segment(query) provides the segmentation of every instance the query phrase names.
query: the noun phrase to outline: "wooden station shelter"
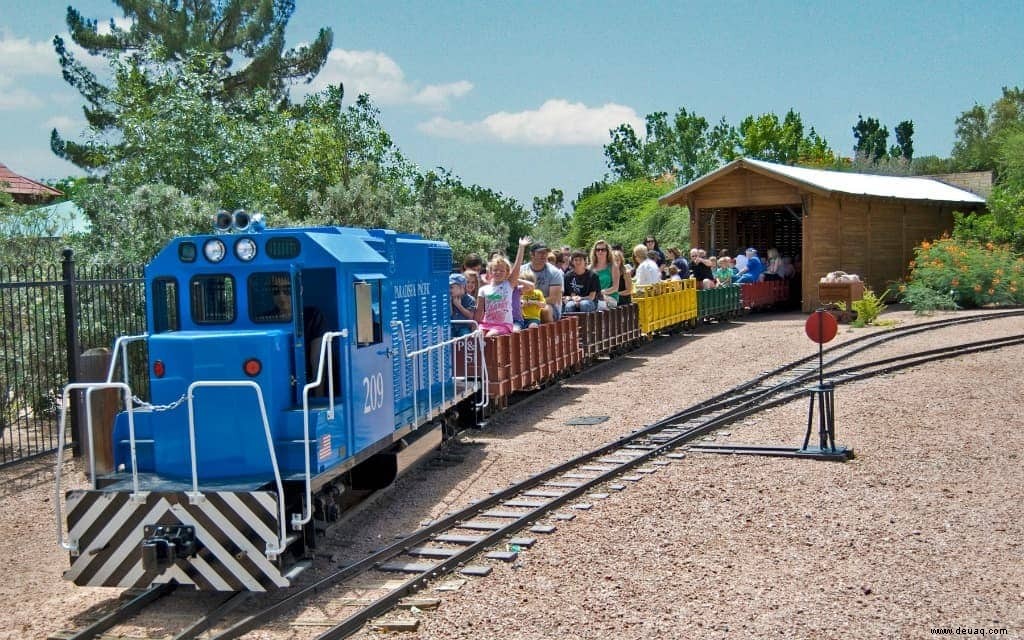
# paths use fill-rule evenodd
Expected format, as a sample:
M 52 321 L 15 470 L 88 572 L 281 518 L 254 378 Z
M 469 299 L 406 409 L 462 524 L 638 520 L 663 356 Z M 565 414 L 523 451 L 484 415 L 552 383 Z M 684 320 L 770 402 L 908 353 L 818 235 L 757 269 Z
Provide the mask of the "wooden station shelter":
M 781 255 L 800 259 L 799 283 L 804 312 L 817 308 L 819 278 L 834 270 L 856 274 L 879 295 L 891 283 L 905 276 L 916 245 L 952 231 L 954 211 L 968 213 L 984 208 L 985 198 L 932 178 L 883 176 L 802 168 L 740 158 L 659 198 L 660 204 L 689 207 L 691 245 L 707 249 L 710 256 L 725 248 L 733 255 L 753 246 L 763 260 L 770 246 L 778 249 Z

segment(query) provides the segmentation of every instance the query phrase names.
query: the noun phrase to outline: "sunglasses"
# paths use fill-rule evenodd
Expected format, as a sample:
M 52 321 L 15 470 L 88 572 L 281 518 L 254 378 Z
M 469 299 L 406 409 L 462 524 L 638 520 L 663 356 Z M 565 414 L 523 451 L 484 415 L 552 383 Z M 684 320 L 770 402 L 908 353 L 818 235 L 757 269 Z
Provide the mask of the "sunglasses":
M 597 247 L 596 246 L 595 251 L 605 252 L 608 251 L 608 248 L 606 247 Z

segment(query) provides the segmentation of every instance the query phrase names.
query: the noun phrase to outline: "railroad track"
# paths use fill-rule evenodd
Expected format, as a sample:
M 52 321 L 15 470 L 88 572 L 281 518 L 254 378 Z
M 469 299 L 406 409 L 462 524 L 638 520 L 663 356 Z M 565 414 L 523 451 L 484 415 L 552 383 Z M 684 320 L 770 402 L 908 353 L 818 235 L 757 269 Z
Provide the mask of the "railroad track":
M 678 450 L 712 431 L 766 409 L 806 397 L 818 383 L 818 353 L 773 370 L 610 443 L 541 472 L 446 517 L 426 524 L 414 533 L 271 603 L 260 603 L 257 609 L 231 622 L 220 623 L 248 598 L 246 593 L 228 597 L 175 636 L 176 640 L 203 637 L 227 640 L 274 622 L 283 613 L 348 585 L 378 585 L 377 589 L 363 588 L 361 597 L 336 599 L 329 608 L 336 623 L 315 637 L 319 640 L 345 638 L 436 579 L 455 572 L 470 575 L 488 575 L 491 566 L 468 564 L 478 556 L 501 561 L 515 561 L 519 550 L 532 546 L 540 536 L 555 532 L 559 520 L 573 519 L 574 511 L 589 509 L 590 501 L 603 498 L 686 454 Z M 1024 315 L 1022 310 L 934 321 L 863 336 L 823 351 L 829 379 L 835 386 L 935 361 L 1024 343 L 1024 334 L 945 347 L 846 366 L 836 366 L 880 345 L 919 333 L 980 322 Z M 64 638 L 94 638 L 167 593 L 168 589 L 151 589 L 84 631 Z M 730 453 L 744 453 L 744 447 L 732 447 Z M 379 592 L 367 597 L 366 590 Z

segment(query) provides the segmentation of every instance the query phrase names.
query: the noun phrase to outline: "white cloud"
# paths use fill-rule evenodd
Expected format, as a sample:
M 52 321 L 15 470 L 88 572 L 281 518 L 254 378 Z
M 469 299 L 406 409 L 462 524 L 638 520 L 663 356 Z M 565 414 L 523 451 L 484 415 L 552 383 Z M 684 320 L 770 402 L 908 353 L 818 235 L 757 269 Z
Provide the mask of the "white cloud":
M 20 86 L 9 76 L 0 73 L 0 111 L 9 110 L 14 110 L 33 109 L 42 106 L 43 102 L 36 94 Z
M 490 115 L 480 121 L 474 122 L 455 121 L 440 117 L 436 117 L 417 126 L 419 130 L 429 135 L 469 141 L 483 138 L 511 144 L 538 145 L 568 145 L 599 146 L 607 143 L 609 130 L 627 122 L 635 129 L 643 131 L 644 121 L 631 107 L 610 103 L 597 107 L 589 107 L 579 102 L 574 103 L 561 99 L 551 99 L 542 104 L 538 109 L 511 113 L 502 111 Z
M 84 127 L 84 123 L 82 121 L 63 115 L 58 115 L 48 119 L 43 123 L 42 128 L 48 131 L 55 128 L 61 131 L 68 131 L 74 129 L 79 129 Z
M 16 38 L 8 30 L 0 30 L 0 73 L 15 76 L 52 75 L 60 73 L 56 54 L 50 41 L 32 41 L 27 38 Z
M 443 84 L 424 85 L 420 88 L 407 80 L 400 66 L 386 54 L 378 51 L 354 51 L 335 49 L 329 53 L 325 66 L 309 86 L 312 91 L 318 91 L 329 85 L 343 84 L 347 95 L 352 97 L 367 92 L 378 105 L 414 104 L 437 109 L 446 109 L 451 99 L 461 97 L 473 89 L 473 83 L 464 80 Z

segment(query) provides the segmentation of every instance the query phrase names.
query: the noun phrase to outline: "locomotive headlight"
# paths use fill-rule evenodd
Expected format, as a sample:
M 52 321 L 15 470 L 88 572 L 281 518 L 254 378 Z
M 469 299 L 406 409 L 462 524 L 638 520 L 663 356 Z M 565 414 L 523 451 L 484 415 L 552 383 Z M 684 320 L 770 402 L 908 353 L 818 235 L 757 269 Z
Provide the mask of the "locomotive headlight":
M 206 259 L 210 262 L 216 263 L 221 261 L 225 257 L 226 251 L 225 243 L 218 239 L 209 239 L 203 246 L 203 252 Z
M 250 238 L 241 238 L 235 243 L 234 248 L 235 254 L 238 259 L 245 262 L 251 261 L 257 255 L 257 247 L 255 241 Z

